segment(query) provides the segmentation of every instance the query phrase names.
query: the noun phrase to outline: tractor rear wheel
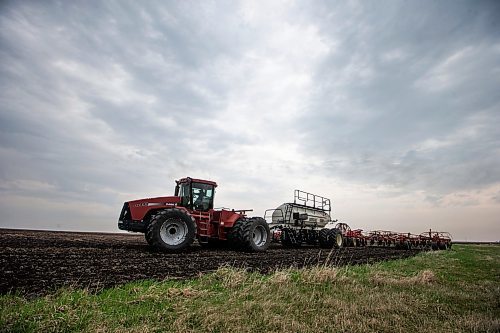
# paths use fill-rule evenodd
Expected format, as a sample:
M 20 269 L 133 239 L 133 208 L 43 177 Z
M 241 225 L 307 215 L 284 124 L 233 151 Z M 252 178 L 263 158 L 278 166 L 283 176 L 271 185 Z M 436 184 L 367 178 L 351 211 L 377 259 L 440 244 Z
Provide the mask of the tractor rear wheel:
M 335 240 L 332 236 L 330 232 L 332 230 L 325 228 L 324 228 L 319 231 L 319 244 L 321 248 L 331 248 L 334 246 L 334 242 Z
M 228 238 L 234 246 L 238 249 L 251 252 L 261 252 L 267 250 L 271 242 L 271 235 L 269 227 L 267 223 L 263 218 L 257 217 L 251 218 L 241 218 L 235 223 L 228 236 Z
M 160 211 L 154 216 L 152 218 L 147 228 L 145 236 L 148 244 L 162 251 L 175 252 L 181 251 L 191 245 L 195 238 L 196 232 L 196 223 L 193 217 L 181 209 L 173 208 Z

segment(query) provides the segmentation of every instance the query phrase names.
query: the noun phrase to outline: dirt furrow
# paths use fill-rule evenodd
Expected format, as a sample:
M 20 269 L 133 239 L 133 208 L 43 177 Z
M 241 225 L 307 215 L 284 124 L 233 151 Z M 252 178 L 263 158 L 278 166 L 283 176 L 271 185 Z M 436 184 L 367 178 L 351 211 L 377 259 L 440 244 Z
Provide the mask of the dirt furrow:
M 0 293 L 17 292 L 30 296 L 47 294 L 62 286 L 82 287 L 94 290 L 143 279 L 188 278 L 203 273 L 215 270 L 222 265 L 230 265 L 264 273 L 268 273 L 280 268 L 313 266 L 326 263 L 332 265 L 359 264 L 408 257 L 416 254 L 419 250 L 398 250 L 387 248 L 348 248 L 339 250 L 327 251 L 314 247 L 287 249 L 275 244 L 266 253 L 245 253 L 224 249 L 205 249 L 194 244 L 188 251 L 178 254 L 169 254 L 152 251 L 147 245 L 142 235 L 126 234 L 81 233 L 0 229 Z

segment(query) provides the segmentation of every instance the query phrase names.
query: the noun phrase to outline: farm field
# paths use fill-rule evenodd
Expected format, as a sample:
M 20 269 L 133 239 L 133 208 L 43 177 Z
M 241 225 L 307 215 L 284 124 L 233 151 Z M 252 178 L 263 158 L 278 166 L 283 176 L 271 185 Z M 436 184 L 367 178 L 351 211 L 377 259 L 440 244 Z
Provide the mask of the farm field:
M 288 258 L 288 263 L 296 263 L 295 267 L 257 265 L 265 256 L 222 251 L 212 251 L 223 257 L 235 256 L 232 261 L 219 263 L 227 264 L 210 273 L 183 279 L 168 279 L 164 281 L 147 280 L 115 285 L 96 292 L 93 288 L 81 288 L 84 284 L 51 292 L 24 292 L 10 293 L 0 296 L 0 332 L 68 332 L 72 331 L 97 332 L 365 332 L 499 332 L 500 325 L 500 245 L 457 245 L 448 251 L 410 253 L 399 250 L 404 258 L 392 260 L 362 264 L 361 254 L 357 265 L 342 265 L 333 267 L 324 263 L 349 263 L 348 255 L 384 249 L 350 249 L 342 253 L 318 254 L 318 249 L 285 250 L 275 247 L 266 255 L 270 258 Z M 160 256 L 149 263 L 159 262 L 162 254 L 148 252 L 138 237 L 133 245 L 124 244 L 136 236 L 120 235 L 112 247 L 131 252 L 145 252 L 144 258 Z M 102 249 L 107 249 L 107 235 L 80 234 L 73 244 L 88 245 L 87 235 L 92 239 L 102 239 Z M 203 251 L 195 247 L 188 253 L 176 256 L 189 259 L 202 256 Z M 11 244 L 2 246 L 2 265 L 5 261 L 5 249 L 14 249 Z M 204 261 L 218 257 L 214 253 Z M 239 267 L 252 267 L 250 271 Z M 167 255 L 164 260 L 174 260 Z M 54 239 L 46 243 L 54 245 Z M 364 260 L 372 258 L 364 255 Z
M 347 264 L 368 263 L 391 259 L 403 258 L 415 255 L 419 250 L 406 251 L 382 248 L 347 248 L 332 252 L 314 247 L 305 247 L 298 249 L 286 249 L 278 245 L 274 246 L 265 253 L 252 253 L 238 252 L 227 249 L 205 249 L 195 244 L 188 251 L 178 254 L 169 254 L 157 252 L 149 248 L 142 234 L 111 234 L 14 230 L 0 229 L 0 265 L 4 268 L 0 273 L 0 293 L 4 294 L 10 291 L 15 291 L 28 296 L 44 295 L 64 286 L 78 287 L 96 290 L 142 279 L 189 278 L 204 273 L 217 270 L 221 266 L 227 265 L 238 268 L 247 268 L 251 271 L 267 273 L 280 269 L 293 267 L 298 268 L 322 264 L 328 259 L 330 263 L 338 266 Z

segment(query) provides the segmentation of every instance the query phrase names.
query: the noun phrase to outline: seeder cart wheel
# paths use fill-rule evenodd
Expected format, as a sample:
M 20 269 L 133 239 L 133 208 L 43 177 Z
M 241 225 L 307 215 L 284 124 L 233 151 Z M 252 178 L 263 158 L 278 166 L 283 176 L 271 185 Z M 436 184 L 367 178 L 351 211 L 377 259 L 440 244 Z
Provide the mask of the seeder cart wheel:
M 319 244 L 321 248 L 332 248 L 334 245 L 335 239 L 331 236 L 333 236 L 330 231 L 330 229 L 324 228 L 319 231 Z

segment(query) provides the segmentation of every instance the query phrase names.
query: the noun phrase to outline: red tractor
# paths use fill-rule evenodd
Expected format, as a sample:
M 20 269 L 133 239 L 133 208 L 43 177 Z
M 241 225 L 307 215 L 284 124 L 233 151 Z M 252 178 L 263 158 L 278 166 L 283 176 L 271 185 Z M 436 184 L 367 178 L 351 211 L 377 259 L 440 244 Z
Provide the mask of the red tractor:
M 187 177 L 176 181 L 175 196 L 149 198 L 125 202 L 120 215 L 118 225 L 119 229 L 124 230 L 144 233 L 148 244 L 158 249 L 173 252 L 178 252 L 190 246 L 196 238 L 202 247 L 218 244 L 225 241 L 235 248 L 248 251 L 264 251 L 269 247 L 271 240 L 269 226 L 263 218 L 257 217 L 247 218 L 244 210 L 214 209 L 214 195 L 217 184 L 212 181 L 191 178 Z

